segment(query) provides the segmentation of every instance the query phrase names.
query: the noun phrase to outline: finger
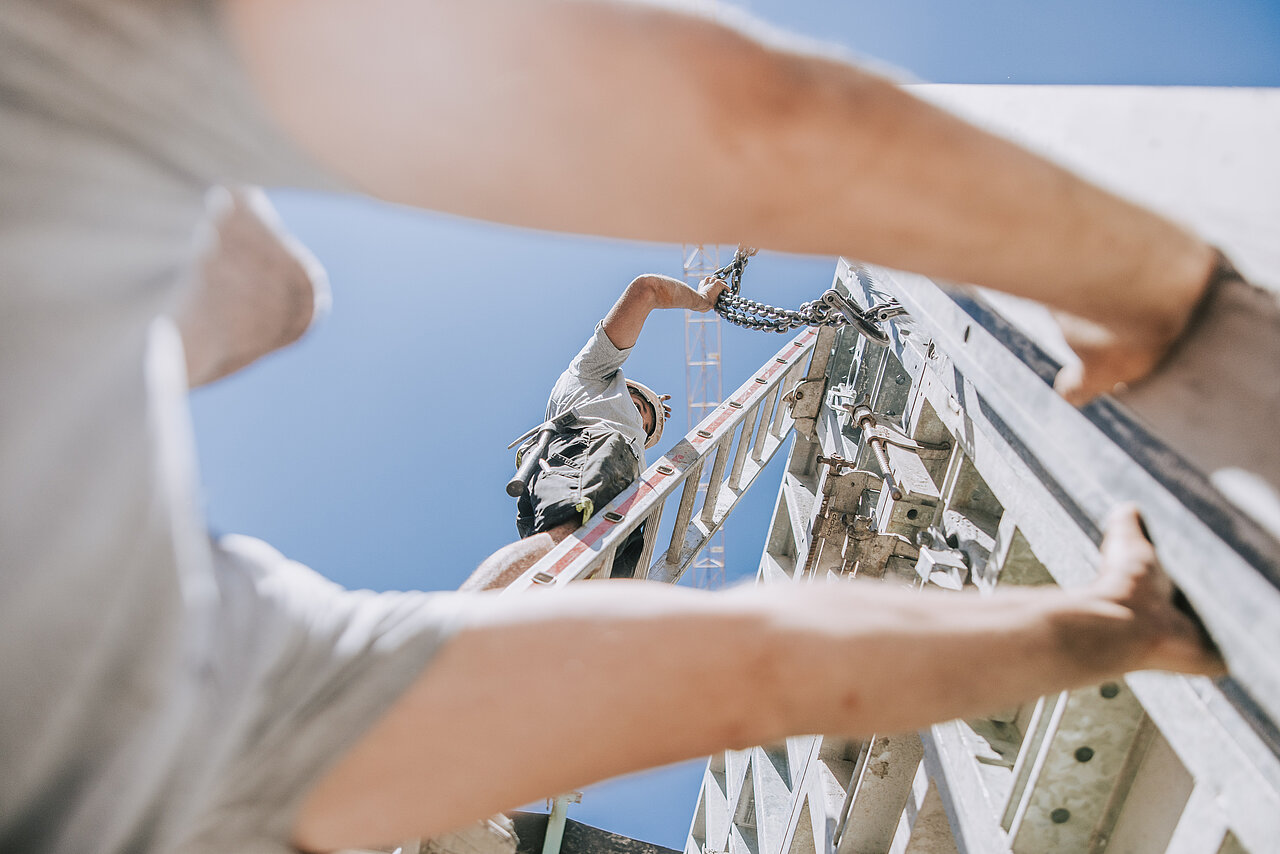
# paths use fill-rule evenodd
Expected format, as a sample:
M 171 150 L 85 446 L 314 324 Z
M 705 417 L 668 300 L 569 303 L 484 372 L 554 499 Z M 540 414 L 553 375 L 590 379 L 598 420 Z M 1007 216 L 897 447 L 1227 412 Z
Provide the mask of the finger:
M 1074 363 L 1063 366 L 1056 374 L 1053 385 L 1054 390 L 1069 403 L 1077 407 L 1087 404 L 1096 394 L 1089 389 L 1086 380 L 1083 365 L 1079 363 Z
M 1145 535 L 1145 529 L 1136 502 L 1122 502 L 1111 509 L 1104 523 L 1104 529 L 1107 534 L 1115 534 L 1130 537 L 1136 536 L 1144 540 L 1148 539 Z
M 1156 553 L 1138 509 L 1134 503 L 1125 503 L 1114 507 L 1109 514 L 1104 527 L 1104 535 L 1101 549 L 1107 558 L 1125 561 L 1153 562 L 1157 560 Z
M 1064 365 L 1055 377 L 1054 388 L 1062 397 L 1075 406 L 1081 406 L 1109 389 L 1099 382 L 1106 370 L 1100 370 L 1106 363 L 1108 353 L 1116 343 L 1110 331 L 1097 324 L 1065 312 L 1053 311 L 1051 316 L 1059 328 L 1065 341 L 1080 361 Z

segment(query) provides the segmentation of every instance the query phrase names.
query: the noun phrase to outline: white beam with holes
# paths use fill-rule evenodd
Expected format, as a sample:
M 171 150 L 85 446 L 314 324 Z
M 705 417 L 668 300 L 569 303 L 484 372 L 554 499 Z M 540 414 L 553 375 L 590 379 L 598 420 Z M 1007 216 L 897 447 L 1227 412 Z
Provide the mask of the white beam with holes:
M 1141 705 L 1122 682 L 1109 682 L 1102 685 L 1070 692 L 1035 755 L 1034 772 L 1027 778 L 1025 787 L 1013 791 L 1011 800 L 1017 801 L 1008 830 L 1014 854 L 1041 854 L 1046 851 L 1086 851 L 1091 837 L 1105 814 L 1119 772 L 1123 768 L 1144 714 Z

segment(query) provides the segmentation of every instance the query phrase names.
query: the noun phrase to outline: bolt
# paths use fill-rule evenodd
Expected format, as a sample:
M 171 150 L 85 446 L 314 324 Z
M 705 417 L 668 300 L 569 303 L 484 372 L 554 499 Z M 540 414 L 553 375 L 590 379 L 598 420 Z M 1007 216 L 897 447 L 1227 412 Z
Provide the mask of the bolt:
M 1090 761 L 1094 755 L 1094 751 L 1089 747 L 1085 746 L 1079 748 L 1074 752 L 1074 756 L 1077 761 L 1083 763 Z
M 1100 686 L 1100 693 L 1103 698 L 1108 699 L 1112 699 L 1119 695 L 1120 691 L 1120 687 L 1117 683 L 1109 682 Z
M 1051 812 L 1050 817 L 1052 822 L 1056 824 L 1064 824 L 1070 819 L 1071 815 L 1070 810 L 1063 808 L 1057 808 Z

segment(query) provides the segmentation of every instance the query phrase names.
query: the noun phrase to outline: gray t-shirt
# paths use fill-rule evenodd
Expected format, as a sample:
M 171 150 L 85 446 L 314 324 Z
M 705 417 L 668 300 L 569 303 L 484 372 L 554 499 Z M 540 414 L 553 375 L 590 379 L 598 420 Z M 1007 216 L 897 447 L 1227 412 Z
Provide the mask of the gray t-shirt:
M 284 851 L 295 805 L 318 774 L 370 725 L 419 673 L 450 630 L 460 599 L 445 595 L 346 593 L 250 539 L 210 542 L 201 516 L 180 341 L 167 316 L 193 275 L 204 194 L 212 184 L 331 185 L 266 122 L 242 77 L 211 3 L 196 0 L 6 0 L 0 10 L 0 686 L 0 850 L 25 852 Z
M 644 449 L 647 438 L 641 417 L 630 396 L 621 367 L 631 353 L 631 348 L 623 350 L 616 347 L 606 334 L 602 322 L 597 324 L 594 334 L 558 379 L 549 397 L 546 418 L 550 419 L 572 407 L 577 406 L 576 421 L 578 426 L 605 426 L 622 434 L 638 460 L 640 472 L 645 469 Z

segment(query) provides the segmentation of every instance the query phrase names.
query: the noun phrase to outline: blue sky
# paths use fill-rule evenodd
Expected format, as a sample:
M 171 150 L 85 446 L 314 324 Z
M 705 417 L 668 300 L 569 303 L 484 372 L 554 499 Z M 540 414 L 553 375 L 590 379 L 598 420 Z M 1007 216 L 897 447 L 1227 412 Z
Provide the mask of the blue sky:
M 334 312 L 300 344 L 192 397 L 208 517 L 215 531 L 254 534 L 348 587 L 446 589 L 455 587 L 483 557 L 514 538 L 513 503 L 502 490 L 512 468 L 507 442 L 540 419 L 550 385 L 627 282 L 642 271 L 680 275 L 679 247 L 544 234 L 476 223 L 355 198 L 277 191 L 271 193 L 288 225 L 326 264 L 334 289 Z M 760 0 L 746 5 L 758 16 L 933 82 L 1280 86 L 1280 4 L 1277 0 L 1001 2 Z M 592 788 L 570 816 L 627 835 L 682 848 L 703 767 L 698 761 Z M 746 295 L 793 307 L 829 286 L 834 260 L 762 253 L 747 269 Z M 684 401 L 683 317 L 678 311 L 652 316 L 628 366 L 628 374 Z M 726 550 L 730 576 L 754 574 L 780 472 L 780 458 L 727 526 Z M 724 386 L 728 392 L 787 339 L 724 326 Z M 688 428 L 678 405 L 663 450 Z

